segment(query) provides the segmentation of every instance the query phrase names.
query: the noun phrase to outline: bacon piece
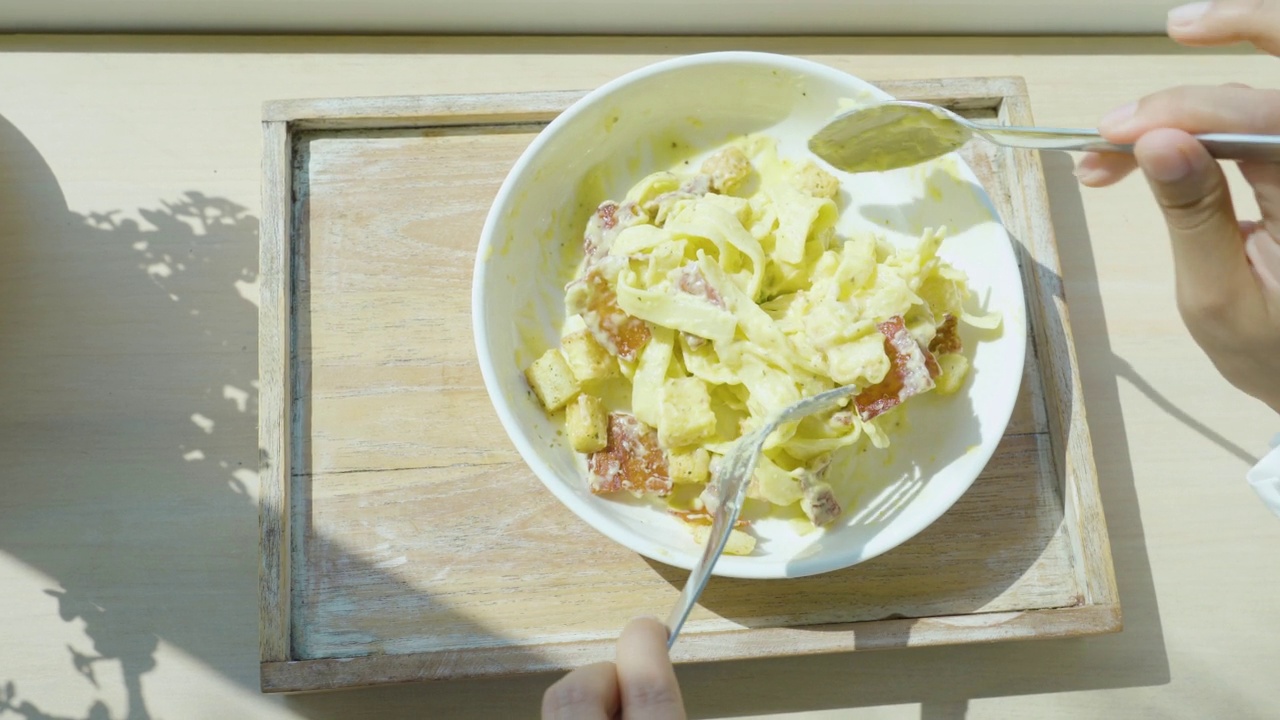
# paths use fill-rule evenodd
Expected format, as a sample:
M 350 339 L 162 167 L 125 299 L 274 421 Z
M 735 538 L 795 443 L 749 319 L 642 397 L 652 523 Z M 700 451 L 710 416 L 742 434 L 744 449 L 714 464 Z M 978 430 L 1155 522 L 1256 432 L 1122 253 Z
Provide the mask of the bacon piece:
M 727 309 L 727 304 L 715 287 L 711 285 L 696 263 L 691 262 L 681 268 L 675 277 L 677 289 L 684 293 L 704 299 L 714 306 L 723 309 Z M 696 350 L 707 343 L 707 339 L 688 333 L 681 333 L 691 348 Z
M 695 175 L 687 180 L 680 186 L 679 191 L 694 196 L 703 196 L 710 193 L 714 183 L 712 175 L 704 172 Z
M 684 181 L 678 189 L 661 194 L 648 201 L 642 208 L 646 212 L 654 218 L 655 224 L 660 227 L 665 224 L 665 208 L 669 208 L 674 202 L 679 200 L 700 198 L 711 192 L 712 182 L 711 176 L 706 174 L 698 174 Z
M 597 217 L 600 221 L 601 226 L 603 230 L 609 230 L 616 226 L 617 221 L 616 212 L 619 206 L 616 202 L 611 201 L 607 201 L 600 206 L 597 211 Z
M 616 291 L 600 265 L 590 268 L 584 276 L 570 283 L 567 296 L 571 311 L 575 312 L 581 316 L 587 328 L 599 343 L 614 356 L 630 361 L 635 360 L 641 350 L 651 337 L 651 332 L 647 323 L 624 312 L 617 303 Z
M 584 238 L 584 251 L 586 255 L 583 275 L 567 285 L 567 301 L 570 311 L 579 314 L 595 339 L 614 356 L 630 361 L 635 360 L 640 350 L 650 340 L 651 332 L 646 322 L 628 315 L 618 306 L 616 292 L 611 277 L 617 278 L 618 263 L 625 264 L 625 259 L 609 257 L 608 251 L 618 233 L 641 213 L 636 204 L 630 202 L 619 204 L 613 201 L 607 201 L 599 206 L 588 222 Z
M 635 203 L 629 202 L 621 204 L 610 200 L 602 203 L 588 220 L 583 242 L 586 264 L 590 266 L 608 254 L 609 248 L 619 232 L 630 224 L 630 220 L 639 215 L 639 209 Z
M 901 316 L 894 316 L 876 326 L 885 337 L 885 350 L 889 357 L 891 366 L 883 381 L 864 390 L 855 397 L 855 405 L 862 420 L 867 421 L 895 407 L 911 397 L 934 388 L 934 370 L 930 368 L 930 359 L 935 370 L 938 366 L 931 354 L 920 345 L 908 331 Z
M 715 287 L 711 285 L 696 263 L 691 262 L 680 268 L 676 278 L 676 286 L 681 292 L 707 300 L 711 305 L 723 309 L 727 309 L 726 303 Z
M 656 432 L 643 424 L 632 415 L 624 413 L 611 413 L 608 420 L 607 443 L 605 449 L 588 455 L 588 466 L 591 474 L 590 489 L 592 493 L 601 494 L 622 491 L 663 496 L 670 493 L 672 486 L 665 455 L 659 446 Z
M 596 211 L 588 220 L 584 236 L 583 244 L 584 254 L 588 265 L 592 264 L 595 259 L 607 252 L 604 241 L 604 233 L 616 226 L 616 213 L 618 206 L 614 201 L 607 201 L 599 206 Z
M 933 353 L 927 350 L 922 350 L 925 367 L 931 380 L 935 380 L 941 375 L 941 367 Z
M 704 525 L 709 526 L 713 524 L 714 516 L 705 510 L 684 511 L 670 510 L 669 512 L 684 522 L 691 525 Z M 739 518 L 733 526 L 737 529 L 743 529 L 749 526 L 749 521 Z
M 962 342 L 958 332 L 958 321 L 954 315 L 946 314 L 942 324 L 938 326 L 936 333 L 928 348 L 930 352 L 936 355 L 961 352 L 963 348 Z
M 853 426 L 853 412 L 849 410 L 842 410 L 832 414 L 830 421 L 831 424 L 839 428 L 846 429 Z

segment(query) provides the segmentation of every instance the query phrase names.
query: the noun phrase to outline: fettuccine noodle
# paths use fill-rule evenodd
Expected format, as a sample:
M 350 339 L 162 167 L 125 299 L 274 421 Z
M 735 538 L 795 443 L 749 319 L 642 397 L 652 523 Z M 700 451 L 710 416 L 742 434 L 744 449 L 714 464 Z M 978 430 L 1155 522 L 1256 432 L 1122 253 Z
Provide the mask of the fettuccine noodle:
M 567 433 L 575 450 L 586 455 L 593 493 L 625 492 L 665 499 L 678 516 L 696 526 L 710 521 L 703 499 L 719 459 L 737 439 L 798 399 L 843 385 L 859 390 L 848 407 L 785 425 L 769 438 L 748 495 L 783 509 L 798 505 L 813 526 L 824 526 L 844 512 L 824 475 L 833 455 L 865 438 L 876 448 L 888 447 L 889 438 L 877 419 L 910 398 L 926 392 L 953 393 L 964 381 L 969 366 L 958 335 L 959 322 L 990 329 L 999 325 L 999 315 L 969 313 L 964 306 L 969 293 L 964 275 L 936 255 L 945 231 L 928 229 L 913 248 L 899 250 L 871 233 L 845 239 L 836 234 L 840 186 L 836 178 L 811 162 L 797 165 L 779 159 L 770 140 L 754 136 L 731 144 L 708 159 L 697 173 L 658 172 L 643 179 L 620 201 L 604 202 L 587 222 L 583 260 L 565 295 L 570 318 L 560 347 L 549 350 L 526 372 L 531 386 L 549 413 L 564 409 Z M 748 554 L 755 540 L 737 530 L 729 550 Z

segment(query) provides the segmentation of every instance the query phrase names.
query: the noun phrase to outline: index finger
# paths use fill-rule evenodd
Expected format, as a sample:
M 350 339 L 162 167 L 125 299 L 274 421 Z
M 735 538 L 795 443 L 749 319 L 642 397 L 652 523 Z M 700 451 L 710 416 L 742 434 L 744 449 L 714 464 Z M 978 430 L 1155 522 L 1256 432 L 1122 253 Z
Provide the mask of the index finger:
M 1191 134 L 1217 132 L 1256 134 L 1275 134 L 1280 128 L 1280 90 L 1254 89 L 1238 84 L 1215 86 L 1179 86 L 1152 93 L 1131 104 L 1110 113 L 1099 121 L 1098 130 L 1109 141 L 1117 143 L 1132 143 L 1148 131 L 1163 128 L 1174 128 Z
M 1173 9 L 1169 12 L 1167 26 L 1168 35 L 1181 44 L 1192 46 L 1214 46 L 1246 41 L 1273 55 L 1280 55 L 1280 3 L 1276 0 L 1214 0 L 1210 2 L 1196 2 Z
M 682 720 L 686 717 L 680 689 L 667 649 L 668 628 L 655 619 L 641 618 L 629 622 L 618 641 L 617 656 L 618 679 L 624 720 Z

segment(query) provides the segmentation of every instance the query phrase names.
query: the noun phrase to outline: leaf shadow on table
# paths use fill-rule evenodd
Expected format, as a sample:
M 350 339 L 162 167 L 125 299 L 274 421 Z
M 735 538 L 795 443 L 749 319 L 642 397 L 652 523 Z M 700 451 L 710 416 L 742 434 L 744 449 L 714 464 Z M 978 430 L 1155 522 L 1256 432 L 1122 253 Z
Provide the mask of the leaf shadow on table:
M 146 693 L 162 641 L 190 654 L 249 693 L 258 692 L 257 611 L 241 601 L 257 595 L 256 418 L 256 309 L 249 300 L 256 277 L 257 221 L 235 203 L 193 192 L 135 213 L 72 214 L 47 164 L 17 129 L 0 119 L 0 206 L 8 220 L 0 235 L 0 384 L 7 402 L 0 414 L 0 446 L 9 480 L 0 497 L 0 549 L 57 581 L 47 589 L 49 614 L 85 625 L 85 638 L 68 649 L 67 675 L 90 689 L 108 664 L 120 667 L 122 714 L 94 691 L 69 715 L 64 697 L 26 694 L 31 683 L 15 668 L 7 678 L 0 708 L 34 720 L 152 718 Z M 678 669 L 692 716 L 703 717 L 924 702 L 924 717 L 960 717 L 969 698 L 1161 684 L 1169 675 L 1115 383 L 1116 379 L 1078 192 L 1064 162 L 1045 156 L 1055 223 L 1072 286 L 1071 303 L 1095 446 L 1106 444 L 1099 468 L 1127 627 L 1120 635 L 1095 638 L 685 665 Z M 555 674 L 541 673 L 521 677 L 381 688 L 287 699 L 290 711 L 307 718 L 339 718 L 374 713 L 486 717 L 515 706 L 533 708 Z M 414 593 L 390 574 L 369 566 L 369 578 L 396 592 Z M 92 445 L 68 447 L 65 438 L 94 439 Z M 197 283 L 191 274 L 198 263 L 207 280 Z M 142 361 L 156 356 L 172 358 L 167 364 Z M 217 520 L 191 522 L 194 512 Z M 922 678 L 905 687 L 898 677 Z
M 245 692 L 241 705 L 270 702 L 259 694 L 258 615 L 258 578 L 257 292 L 258 220 L 239 204 L 193 190 L 133 211 L 72 212 L 48 163 L 17 127 L 0 117 L 0 346 L 0 457 L 5 458 L 0 498 L 0 551 L 53 580 L 44 592 L 48 615 L 30 618 L 48 629 L 49 644 L 26 652 L 48 658 L 66 652 L 65 678 L 20 667 L 0 668 L 0 718 L 15 716 L 35 720 L 149 720 L 163 713 L 166 669 L 163 652 L 187 654 Z M 424 596 L 374 558 L 331 544 L 327 559 L 345 564 L 360 586 L 335 590 L 357 603 L 361 592 Z M 456 613 L 453 622 L 485 630 Z M 23 607 L 40 607 L 41 600 L 26 598 Z M 304 702 L 296 712 L 311 715 Z

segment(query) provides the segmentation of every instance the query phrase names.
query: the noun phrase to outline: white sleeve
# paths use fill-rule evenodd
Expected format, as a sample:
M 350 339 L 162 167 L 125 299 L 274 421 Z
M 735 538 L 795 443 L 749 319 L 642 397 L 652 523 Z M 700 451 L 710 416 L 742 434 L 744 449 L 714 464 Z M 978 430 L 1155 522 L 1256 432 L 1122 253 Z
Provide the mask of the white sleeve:
M 1263 501 L 1276 515 L 1280 517 L 1280 434 L 1273 439 L 1271 452 L 1262 458 L 1259 463 L 1250 470 L 1246 477 L 1249 483 L 1255 490 Z

